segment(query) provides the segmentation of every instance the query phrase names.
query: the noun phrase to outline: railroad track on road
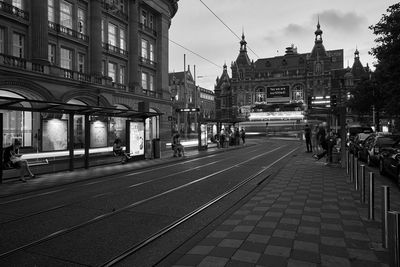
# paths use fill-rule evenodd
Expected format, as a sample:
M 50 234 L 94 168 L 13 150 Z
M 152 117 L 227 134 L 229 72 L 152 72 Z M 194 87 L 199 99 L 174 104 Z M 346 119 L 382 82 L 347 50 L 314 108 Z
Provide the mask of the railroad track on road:
M 137 201 L 118 209 L 100 215 L 75 225 L 52 233 L 41 238 L 7 251 L 0 253 L 0 259 L 4 259 L 13 254 L 36 246 L 52 239 L 65 235 L 116 215 L 117 214 L 132 208 L 151 201 L 171 193 L 177 191 L 208 179 L 224 172 L 226 172 L 242 164 L 245 164 L 250 161 L 269 153 L 272 153 L 282 147 L 279 147 L 272 150 L 268 151 L 244 161 L 187 183 L 178 186 L 147 198 Z M 99 266 L 111 266 L 128 257 L 147 245 L 156 240 L 168 232 L 174 229 L 186 221 L 200 213 L 206 209 L 237 190 L 264 173 L 271 167 L 281 160 L 294 152 L 299 148 L 295 148 L 272 163 L 265 167 L 255 173 L 211 200 L 186 214 L 158 231 L 150 235 L 143 240 L 133 245 L 118 255 L 110 259 Z M 34 213 L 15 219 L 10 220 L 6 222 L 13 222 L 19 219 L 26 218 L 65 207 L 80 202 L 79 201 L 57 206 L 52 208 Z M 158 180 L 168 178 L 166 177 L 161 177 L 150 181 L 142 182 L 130 186 L 130 188 L 135 187 Z M 179 172 L 182 173 L 198 168 L 205 167 L 209 164 Z M 259 185 L 270 176 L 265 176 L 256 184 Z M 132 173 L 126 175 L 132 175 L 141 173 L 146 170 Z M 97 195 L 93 197 L 101 197 L 101 195 Z M 210 165 L 216 162 L 211 162 Z M 3 202 L 2 204 L 9 202 Z

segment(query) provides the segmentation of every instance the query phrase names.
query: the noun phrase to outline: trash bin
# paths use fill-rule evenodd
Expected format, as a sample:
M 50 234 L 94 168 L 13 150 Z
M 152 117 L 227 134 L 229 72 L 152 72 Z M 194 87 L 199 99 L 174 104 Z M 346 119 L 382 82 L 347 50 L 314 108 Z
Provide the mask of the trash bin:
M 153 144 L 152 144 L 153 146 L 154 158 L 160 158 L 160 139 L 154 139 L 152 140 Z

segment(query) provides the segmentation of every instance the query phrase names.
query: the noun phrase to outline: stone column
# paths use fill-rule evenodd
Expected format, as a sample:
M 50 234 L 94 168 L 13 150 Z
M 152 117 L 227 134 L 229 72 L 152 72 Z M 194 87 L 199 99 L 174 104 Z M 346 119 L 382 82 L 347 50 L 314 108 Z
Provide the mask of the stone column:
M 129 3 L 129 27 L 128 56 L 129 61 L 128 66 L 129 87 L 134 88 L 138 87 L 140 84 L 138 63 L 139 63 L 138 59 L 139 55 L 139 41 L 140 43 L 138 31 L 139 15 L 139 9 L 137 0 L 130 0 Z
M 47 5 L 47 1 L 31 1 L 31 7 L 30 20 L 32 24 L 31 32 L 32 36 L 31 48 L 32 58 L 32 62 L 47 65 L 49 64 L 48 57 L 48 20 Z M 31 14 L 35 14 L 34 16 Z
M 100 1 L 90 1 L 90 32 L 89 36 L 90 48 L 90 74 L 97 76 L 101 76 L 102 62 L 102 45 L 101 26 L 102 20 L 101 5 Z

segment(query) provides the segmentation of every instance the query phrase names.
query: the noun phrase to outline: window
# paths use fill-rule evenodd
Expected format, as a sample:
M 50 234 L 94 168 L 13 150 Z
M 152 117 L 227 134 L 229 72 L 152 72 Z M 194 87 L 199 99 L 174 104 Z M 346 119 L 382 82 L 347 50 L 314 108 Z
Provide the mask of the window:
M 101 73 L 104 77 L 105 75 L 105 68 L 106 64 L 105 60 L 102 60 L 101 71 Z
M 142 72 L 142 89 L 144 90 L 148 90 L 148 74 L 144 72 Z
M 82 73 L 86 72 L 85 71 L 85 54 L 81 53 L 79 53 L 78 56 L 78 71 Z
M 21 58 L 23 58 L 25 57 L 24 52 L 24 43 L 25 39 L 24 35 L 19 34 L 17 33 L 13 33 L 13 56 Z
M 61 1 L 60 6 L 60 24 L 65 27 L 72 29 L 72 4 L 71 4 L 66 1 Z
M 12 0 L 12 5 L 22 10 L 23 9 L 22 0 Z
M 120 49 L 125 50 L 126 50 L 126 38 L 125 31 L 124 29 L 120 29 Z
M 154 91 L 155 90 L 154 85 L 154 76 L 155 75 L 151 74 L 149 76 L 149 89 L 150 91 Z
M 142 9 L 140 21 L 143 25 L 147 25 L 147 12 L 143 10 Z
M 3 54 L 4 54 L 5 50 L 4 43 L 5 45 L 4 34 L 4 28 L 1 28 L 0 26 L 0 53 Z
M 151 29 L 154 29 L 154 16 L 150 14 L 149 17 L 149 25 L 147 26 Z
M 51 64 L 55 64 L 56 62 L 55 56 L 56 54 L 56 46 L 53 44 L 49 44 L 48 47 L 48 60 Z
M 150 44 L 150 52 L 149 50 L 150 54 L 149 57 L 151 61 L 154 61 L 154 45 L 152 44 Z
M 124 66 L 120 66 L 119 79 L 119 83 L 124 84 L 125 84 L 125 83 L 126 67 Z
M 78 10 L 78 32 L 84 34 L 86 33 L 86 11 L 80 8 Z
M 116 82 L 117 81 L 116 77 L 117 79 L 117 64 L 109 62 L 108 65 L 108 76 L 111 77 L 113 82 Z
M 142 40 L 142 53 L 141 53 L 143 58 L 148 59 L 148 46 L 149 42 L 147 40 L 143 39 Z
M 61 52 L 60 50 L 61 55 L 60 60 L 61 58 L 61 68 L 68 69 L 68 70 L 72 70 L 72 50 L 64 48 L 61 48 Z
M 54 0 L 48 0 L 48 20 L 51 22 L 55 22 L 55 18 L 54 5 Z
M 117 26 L 111 23 L 109 23 L 108 28 L 108 43 L 113 46 L 116 46 L 117 40 Z

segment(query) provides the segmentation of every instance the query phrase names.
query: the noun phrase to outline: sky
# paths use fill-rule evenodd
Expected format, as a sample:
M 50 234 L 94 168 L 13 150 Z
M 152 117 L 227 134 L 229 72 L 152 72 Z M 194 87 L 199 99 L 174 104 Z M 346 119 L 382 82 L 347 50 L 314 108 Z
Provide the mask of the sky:
M 376 37 L 368 27 L 379 22 L 388 7 L 398 1 L 380 0 L 238 0 L 179 0 L 178 5 L 178 10 L 172 20 L 169 32 L 169 72 L 180 72 L 184 70 L 184 55 L 186 55 L 186 66 L 190 64 L 190 71 L 194 76 L 194 65 L 196 70 L 196 85 L 213 91 L 216 78 L 222 74 L 224 62 L 228 67 L 228 72 L 231 77 L 231 61 L 235 61 L 239 53 L 240 46 L 238 37 L 244 33 L 247 44 L 247 49 L 250 60 L 284 55 L 286 48 L 293 44 L 297 49 L 299 53 L 310 53 L 313 47 L 318 17 L 321 26 L 323 43 L 326 50 L 344 49 L 344 67 L 352 66 L 354 59 L 354 52 L 356 47 L 360 53 L 360 60 L 365 67 L 367 62 L 372 69 L 376 61 L 368 52 L 377 45 L 374 41 Z M 216 14 L 235 34 L 230 31 L 212 12 Z

